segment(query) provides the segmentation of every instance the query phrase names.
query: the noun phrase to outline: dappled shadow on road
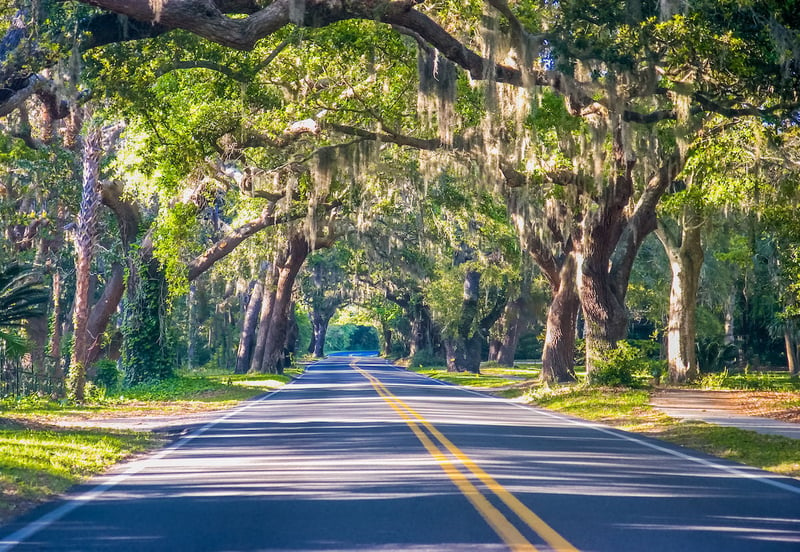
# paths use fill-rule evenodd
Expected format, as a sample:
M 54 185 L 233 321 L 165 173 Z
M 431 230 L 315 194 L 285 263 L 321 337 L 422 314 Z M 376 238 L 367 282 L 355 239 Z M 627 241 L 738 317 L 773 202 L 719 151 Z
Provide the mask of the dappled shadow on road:
M 505 550 L 499 539 L 460 493 L 398 415 L 363 377 L 348 369 L 346 359 L 313 371 L 269 400 L 254 405 L 212 427 L 186 445 L 157 460 L 29 541 L 21 550 L 402 550 Z M 800 545 L 800 495 L 762 483 L 754 469 L 746 479 L 727 462 L 721 470 L 709 458 L 697 463 L 584 424 L 438 384 L 376 362 L 368 368 L 416 415 L 434 424 L 450 441 L 581 550 L 796 550 Z M 476 480 L 491 502 L 518 525 L 522 526 L 501 501 Z M 539 546 L 542 539 L 525 528 L 525 535 Z

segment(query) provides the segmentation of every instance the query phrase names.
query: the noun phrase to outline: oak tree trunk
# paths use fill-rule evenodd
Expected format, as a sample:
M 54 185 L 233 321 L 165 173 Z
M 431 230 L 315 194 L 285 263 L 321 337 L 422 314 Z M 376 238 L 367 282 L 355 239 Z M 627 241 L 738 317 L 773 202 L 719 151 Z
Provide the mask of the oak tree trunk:
M 541 380 L 548 382 L 562 382 L 575 381 L 574 360 L 577 316 L 580 308 L 580 302 L 576 287 L 576 276 L 577 264 L 574 256 L 570 254 L 563 259 L 561 269 L 556 280 L 550 283 L 554 287 L 552 301 L 548 309 L 546 325 L 545 340 L 543 350 Z
M 263 357 L 258 372 L 265 373 L 282 373 L 282 360 L 286 343 L 289 311 L 295 281 L 300 269 L 311 250 L 308 242 L 302 234 L 296 234 L 290 239 L 287 259 L 279 268 L 274 303 L 271 309 L 268 332 L 265 340 Z
M 261 309 L 264 285 L 262 280 L 257 280 L 254 284 L 246 310 L 242 326 L 237 353 L 235 372 L 237 374 L 244 374 L 249 370 L 252 357 L 258 318 Z
M 704 258 L 701 240 L 702 219 L 691 206 L 684 206 L 679 231 L 671 231 L 665 224 L 660 225 L 656 233 L 664 248 L 670 263 L 672 277 L 669 303 L 667 329 L 667 344 L 668 378 L 670 383 L 677 384 L 684 383 L 693 379 L 699 374 L 696 345 L 696 320 L 697 298 L 700 276 Z
M 499 340 L 497 340 L 497 348 L 494 357 L 489 359 L 495 360 L 500 365 L 509 367 L 514 366 L 514 360 L 519 341 L 521 331 L 525 322 L 521 313 L 521 298 L 507 304 L 501 321 L 501 334 Z
M 256 335 L 255 343 L 252 354 L 249 371 L 256 373 L 260 371 L 270 325 L 273 307 L 275 303 L 278 273 L 278 267 L 275 265 L 271 265 L 264 275 L 264 279 L 261 308 L 259 313 L 258 322 L 258 329 Z
M 331 317 L 328 313 L 323 311 L 324 312 L 314 312 L 312 316 L 312 328 L 313 332 L 312 339 L 312 348 L 311 352 L 315 358 L 320 358 L 324 357 L 324 349 L 328 326 Z

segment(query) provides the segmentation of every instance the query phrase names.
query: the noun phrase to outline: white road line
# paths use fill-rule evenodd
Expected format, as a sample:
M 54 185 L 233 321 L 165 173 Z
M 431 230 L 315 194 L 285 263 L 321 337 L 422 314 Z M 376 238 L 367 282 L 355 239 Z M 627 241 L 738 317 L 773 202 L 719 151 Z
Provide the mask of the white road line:
M 154 462 L 167 456 L 208 431 L 218 424 L 241 412 L 245 411 L 266 400 L 278 393 L 299 379 L 299 377 L 288 384 L 256 400 L 250 401 L 245 404 L 230 411 L 180 439 L 171 445 L 161 450 L 153 456 L 134 462 L 127 470 L 113 477 L 108 481 L 100 484 L 61 505 L 0 540 L 0 552 L 7 552 L 26 541 L 32 536 L 56 522 L 77 508 L 96 499 L 107 491 L 148 467 Z
M 534 405 L 527 405 L 497 397 L 431 378 L 427 378 L 444 385 L 459 389 L 465 392 L 486 398 L 493 398 L 509 405 L 573 424 L 582 427 L 590 429 L 615 437 L 686 460 L 744 478 L 755 480 L 774 487 L 800 495 L 800 486 L 788 484 L 775 479 L 782 476 L 776 474 L 769 477 L 762 475 L 762 471 L 757 468 L 750 468 L 759 473 L 754 473 L 744 469 L 728 466 L 688 454 L 638 438 L 621 430 L 612 429 L 598 424 L 576 419 L 543 409 Z M 788 480 L 792 478 L 784 477 Z

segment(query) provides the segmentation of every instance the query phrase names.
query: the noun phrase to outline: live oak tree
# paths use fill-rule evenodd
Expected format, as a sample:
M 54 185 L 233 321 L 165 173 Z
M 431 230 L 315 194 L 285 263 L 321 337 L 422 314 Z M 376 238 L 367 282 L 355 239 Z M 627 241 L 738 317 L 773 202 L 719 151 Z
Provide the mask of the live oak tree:
M 547 182 L 568 211 L 578 293 L 587 326 L 587 359 L 590 369 L 626 332 L 625 295 L 633 259 L 645 236 L 654 229 L 655 207 L 686 162 L 685 147 L 704 126 L 706 114 L 713 113 L 729 118 L 744 116 L 765 119 L 791 117 L 797 101 L 796 11 L 792 4 L 763 2 L 742 6 L 734 2 L 577 2 L 537 5 L 494 1 L 461 5 L 444 4 L 431 9 L 415 2 L 350 2 L 345 4 L 276 2 L 264 7 L 245 2 L 172 2 L 161 4 L 107 1 L 92 3 L 152 25 L 108 26 L 103 33 L 97 24 L 105 14 L 87 18 L 86 27 L 97 31 L 77 46 L 84 49 L 111 42 L 162 34 L 179 27 L 216 44 L 243 50 L 257 49 L 258 41 L 290 26 L 323 27 L 349 19 L 377 20 L 414 39 L 423 51 L 436 49 L 475 81 L 485 81 L 487 100 L 505 96 L 504 87 L 525 90 L 534 101 L 544 88 L 552 92 L 581 127 L 558 144 L 562 155 L 536 150 L 540 144 L 530 132 L 518 132 L 525 108 L 510 114 L 489 101 L 486 108 L 497 119 L 491 137 L 515 134 L 504 149 L 484 136 L 483 175 L 522 173 L 529 182 Z M 24 43 L 39 67 L 50 62 L 29 39 L 33 34 L 24 25 L 9 31 L 8 53 Z M 9 106 L 39 80 L 12 63 L 6 74 L 17 78 L 6 101 Z M 367 41 L 374 39 L 375 24 L 351 25 L 349 31 Z M 448 102 L 444 101 L 435 109 L 440 129 L 447 130 Z M 386 134 L 386 126 L 372 118 L 360 130 Z M 498 24 L 481 25 L 484 8 Z M 443 132 L 438 145 L 447 145 L 456 138 Z

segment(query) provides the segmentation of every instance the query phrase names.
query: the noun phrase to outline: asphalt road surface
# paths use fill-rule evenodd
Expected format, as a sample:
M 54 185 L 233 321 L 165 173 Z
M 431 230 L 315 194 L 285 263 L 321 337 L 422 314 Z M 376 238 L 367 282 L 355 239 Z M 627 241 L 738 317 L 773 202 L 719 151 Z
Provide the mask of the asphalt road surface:
M 171 447 L 92 482 L 62 502 L 42 508 L 20 522 L 0 529 L 0 552 L 57 550 L 228 551 L 283 550 L 289 551 L 390 550 L 432 551 L 547 550 L 618 551 L 800 551 L 800 484 L 796 481 L 687 451 L 669 445 L 452 387 L 392 367 L 377 358 L 333 357 L 310 367 L 304 377 L 263 399 L 250 402 L 174 443 Z

